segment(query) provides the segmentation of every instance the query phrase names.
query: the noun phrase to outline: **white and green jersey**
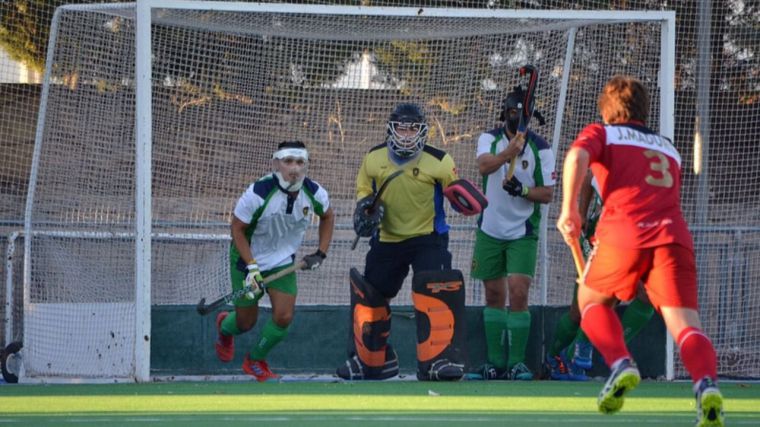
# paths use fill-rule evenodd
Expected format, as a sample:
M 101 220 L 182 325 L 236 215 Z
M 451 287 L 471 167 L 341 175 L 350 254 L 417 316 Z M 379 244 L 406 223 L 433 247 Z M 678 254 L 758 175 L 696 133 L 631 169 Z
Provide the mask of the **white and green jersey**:
M 537 236 L 541 216 L 539 203 L 530 201 L 525 198 L 511 196 L 501 187 L 509 166 L 508 162 L 487 176 L 483 177 L 483 188 L 489 203 L 479 219 L 479 228 L 490 237 L 505 240 L 513 240 L 527 236 Z M 531 187 L 553 186 L 556 182 L 555 157 L 548 143 L 535 133 L 528 131 L 524 150 L 517 160 L 514 176 L 526 186 Z M 478 141 L 477 156 L 488 153 L 495 155 L 506 148 L 509 141 L 501 127 L 482 134 Z
M 241 221 L 249 225 L 246 230 L 246 236 L 250 243 L 251 252 L 259 266 L 260 270 L 265 271 L 292 263 L 295 255 L 302 242 L 304 234 L 314 214 L 321 216 L 329 209 L 329 199 L 327 191 L 317 183 L 306 177 L 297 195 L 293 197 L 281 189 L 273 175 L 268 175 L 251 184 L 238 201 L 233 214 Z

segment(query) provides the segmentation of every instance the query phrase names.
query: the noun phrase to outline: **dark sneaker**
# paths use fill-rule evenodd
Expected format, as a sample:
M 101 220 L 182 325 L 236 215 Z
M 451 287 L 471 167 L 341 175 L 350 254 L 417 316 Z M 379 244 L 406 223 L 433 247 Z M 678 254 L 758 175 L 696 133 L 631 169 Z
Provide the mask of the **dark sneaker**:
M 463 364 L 455 363 L 447 359 L 438 359 L 431 364 L 428 372 L 420 372 L 418 368 L 417 377 L 419 381 L 457 381 L 463 378 L 465 373 Z
M 593 365 L 593 347 L 591 343 L 587 341 L 576 341 L 573 354 L 572 363 L 573 364 L 581 369 L 588 370 L 592 369 Z
M 222 322 L 230 313 L 226 311 L 218 313 L 216 320 L 216 326 L 218 334 L 217 340 L 215 346 L 216 353 L 219 360 L 226 363 L 232 361 L 234 357 L 234 337 L 225 335 L 222 334 L 221 327 Z
M 513 366 L 510 371 L 510 377 L 512 380 L 529 381 L 533 380 L 533 374 L 530 370 L 524 363 L 520 362 Z
M 636 367 L 630 359 L 623 359 L 611 373 L 598 397 L 598 405 L 599 411 L 605 414 L 612 414 L 618 411 L 622 408 L 624 401 L 624 395 L 635 388 L 640 383 L 640 373 Z
M 705 377 L 695 385 L 696 393 L 696 402 L 697 414 L 696 427 L 724 427 L 723 402 L 723 397 L 716 384 L 711 378 Z
M 263 360 L 250 360 L 249 355 L 246 355 L 242 367 L 243 371 L 247 374 L 253 376 L 256 380 L 260 382 L 275 381 L 279 380 L 280 377 L 272 372 L 269 368 L 267 362 Z
M 477 373 L 481 376 L 483 380 L 505 380 L 509 379 L 509 371 L 505 369 L 495 367 L 494 365 L 487 363 L 478 368 Z

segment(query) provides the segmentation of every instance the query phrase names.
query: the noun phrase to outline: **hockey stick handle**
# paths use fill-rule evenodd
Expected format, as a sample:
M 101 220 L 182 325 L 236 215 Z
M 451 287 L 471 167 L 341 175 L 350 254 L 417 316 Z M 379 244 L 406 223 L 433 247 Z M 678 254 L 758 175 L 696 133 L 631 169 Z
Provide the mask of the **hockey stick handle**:
M 527 133 L 528 126 L 533 114 L 534 97 L 535 89 L 537 85 L 537 70 L 531 65 L 526 65 L 520 68 L 519 73 L 521 76 L 529 74 L 527 88 L 523 102 L 523 108 L 520 114 L 520 120 L 517 128 L 517 132 L 523 132 Z M 516 166 L 517 155 L 511 159 L 507 174 L 506 180 L 509 180 L 513 177 Z
M 379 189 L 376 195 L 375 195 L 372 203 L 368 209 L 369 213 L 373 213 L 377 207 L 381 200 L 381 197 L 390 182 L 391 181 L 403 173 L 403 170 L 397 170 L 388 176 Z M 356 247 L 361 237 L 357 234 L 354 239 L 351 246 L 351 250 L 355 250 Z
M 251 286 L 244 286 L 244 287 L 222 297 L 206 305 L 205 302 L 205 298 L 202 298 L 197 305 L 196 309 L 199 314 L 204 316 L 220 307 L 237 299 L 243 296 L 252 290 Z M 307 264 L 302 260 L 282 270 L 265 277 L 263 281 L 260 285 L 263 291 L 266 291 L 266 284 L 270 283 L 297 270 L 305 268 Z
M 570 247 L 574 262 L 575 266 L 579 279 L 583 277 L 583 273 L 585 268 L 585 263 L 582 252 L 579 240 L 574 240 L 573 244 Z

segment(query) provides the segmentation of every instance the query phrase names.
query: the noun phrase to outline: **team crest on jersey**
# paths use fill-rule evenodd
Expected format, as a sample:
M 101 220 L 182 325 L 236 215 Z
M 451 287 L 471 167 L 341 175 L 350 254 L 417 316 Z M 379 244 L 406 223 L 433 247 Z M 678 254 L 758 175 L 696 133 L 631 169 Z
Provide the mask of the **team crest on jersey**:
M 309 211 L 309 207 L 307 206 L 305 206 L 302 211 L 304 216 L 308 215 Z
M 529 164 L 530 163 L 526 160 L 522 160 L 522 166 L 523 170 L 526 170 L 528 168 Z
M 418 176 L 420 171 L 418 167 L 414 167 L 416 168 L 413 168 L 413 176 L 417 177 Z

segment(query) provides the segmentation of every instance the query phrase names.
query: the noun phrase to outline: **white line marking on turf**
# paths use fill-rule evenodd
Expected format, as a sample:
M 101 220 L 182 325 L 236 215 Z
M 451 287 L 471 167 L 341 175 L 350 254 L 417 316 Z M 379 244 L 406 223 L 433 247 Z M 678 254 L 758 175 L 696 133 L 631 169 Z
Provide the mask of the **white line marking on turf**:
M 496 422 L 504 420 L 504 415 L 489 417 L 470 417 L 462 416 L 454 418 L 415 416 L 385 416 L 381 417 L 371 416 L 313 416 L 298 417 L 280 416 L 229 416 L 213 417 L 216 422 L 239 422 L 243 421 L 254 422 L 266 422 L 281 423 L 329 421 L 402 422 L 414 421 L 419 422 L 432 422 L 458 425 L 464 422 Z M 54 424 L 102 424 L 111 422 L 126 423 L 159 423 L 168 421 L 177 422 L 194 422 L 203 421 L 202 417 L 174 416 L 160 417 L 53 417 L 47 421 Z M 562 425 L 609 425 L 610 418 L 601 416 L 602 415 L 585 418 L 566 418 L 562 420 Z M 673 418 L 665 419 L 646 418 L 646 425 L 672 425 L 674 421 L 681 421 Z M 0 418 L 0 424 L 28 424 L 30 420 L 26 418 Z M 524 418 L 532 423 L 556 423 L 558 418 L 539 418 L 531 416 Z M 633 419 L 615 418 L 615 425 L 632 424 L 642 424 L 642 419 Z M 749 419 L 731 419 L 731 425 L 757 425 L 757 420 Z M 511 422 L 520 423 L 522 417 L 510 416 Z M 687 422 L 686 417 L 683 422 Z

